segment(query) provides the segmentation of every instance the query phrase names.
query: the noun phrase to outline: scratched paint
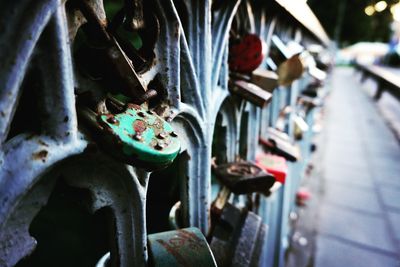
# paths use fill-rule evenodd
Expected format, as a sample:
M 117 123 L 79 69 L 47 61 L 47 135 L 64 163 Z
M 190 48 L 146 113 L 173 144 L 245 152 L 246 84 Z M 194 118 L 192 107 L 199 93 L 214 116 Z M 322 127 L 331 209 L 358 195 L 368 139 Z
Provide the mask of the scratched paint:
M 158 267 L 169 266 L 181 266 L 185 267 L 198 266 L 216 266 L 215 260 L 213 255 L 204 236 L 202 234 L 197 228 L 187 228 L 185 229 L 154 234 L 148 236 L 148 244 L 150 252 L 150 266 Z

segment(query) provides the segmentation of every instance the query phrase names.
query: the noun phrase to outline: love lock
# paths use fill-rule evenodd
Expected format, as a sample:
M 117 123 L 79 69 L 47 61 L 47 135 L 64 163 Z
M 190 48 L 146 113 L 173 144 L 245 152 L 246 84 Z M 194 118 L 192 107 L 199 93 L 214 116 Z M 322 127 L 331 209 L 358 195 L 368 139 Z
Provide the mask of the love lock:
M 258 86 L 254 84 L 247 82 L 243 80 L 235 80 L 232 82 L 231 80 L 229 87 L 231 93 L 235 94 L 259 107 L 264 107 L 271 102 L 272 96 L 272 94 L 264 90 Z
M 264 242 L 267 238 L 267 233 L 268 227 L 262 221 L 261 217 L 252 212 L 245 209 L 240 209 L 229 203 L 225 203 L 222 211 L 212 208 L 213 225 L 211 235 L 210 246 L 219 267 L 238 266 L 261 266 L 260 262 L 260 258 L 263 248 Z M 223 194 L 224 189 L 215 203 L 221 203 L 225 201 L 226 194 Z
M 258 69 L 254 70 L 251 75 L 251 82 L 259 86 L 265 90 L 271 93 L 273 93 L 274 89 L 278 87 L 278 79 L 279 79 L 278 75 L 274 72 L 269 70 L 258 68 Z
M 288 171 L 288 167 L 286 163 L 286 159 L 283 157 L 275 155 L 263 153 L 261 153 L 256 156 L 256 162 L 258 166 L 259 166 L 266 171 L 274 175 L 276 182 L 271 188 L 270 190 L 270 194 L 278 190 L 281 186 L 281 185 L 285 184 Z
M 295 113 L 293 116 L 294 128 L 294 135 L 296 139 L 297 140 L 301 140 L 306 132 L 309 130 L 309 127 L 307 123 L 301 115 Z
M 149 260 L 149 266 L 154 267 L 159 267 L 180 266 L 184 267 L 193 266 L 216 267 L 217 266 L 212 252 L 205 238 L 199 229 L 195 228 L 188 228 L 183 229 L 153 234 L 148 236 Z
M 275 177 L 271 174 L 265 171 L 258 166 L 252 163 L 248 162 L 236 162 L 234 163 L 229 163 L 217 166 L 214 170 L 217 179 L 225 186 L 231 191 L 236 194 L 248 194 L 257 192 L 262 193 L 268 192 L 269 188 L 273 185 L 275 181 Z
M 260 143 L 264 145 L 267 150 L 277 155 L 282 156 L 288 160 L 294 162 L 300 159 L 300 151 L 299 147 L 292 142 L 287 134 L 274 129 L 270 127 L 268 130 L 268 137 L 266 138 L 260 137 Z
M 279 77 L 278 80 L 279 85 L 286 86 L 291 85 L 293 82 L 301 77 L 304 71 L 304 68 L 303 63 L 300 57 L 300 54 L 296 54 L 279 65 L 277 72 Z
M 109 153 L 118 159 L 128 164 L 151 170 L 159 169 L 167 166 L 175 159 L 180 150 L 180 142 L 171 125 L 152 111 L 146 110 L 139 105 L 131 104 L 127 104 L 120 113 L 116 114 L 110 113 L 109 111 L 103 114 L 98 114 L 87 108 L 78 109 L 80 115 L 84 119 L 96 130 L 97 134 L 95 137 L 102 143 Z
M 322 105 L 322 101 L 318 96 L 314 97 L 312 97 L 304 95 L 300 95 L 298 98 L 297 102 L 301 105 L 305 107 L 306 108 L 306 112 L 316 107 L 318 107 Z
M 263 42 L 257 35 L 253 34 L 246 34 L 239 38 L 230 38 L 229 57 L 228 61 L 230 70 L 237 72 L 244 73 L 249 73 L 256 69 L 262 62 L 265 55 L 265 51 Z

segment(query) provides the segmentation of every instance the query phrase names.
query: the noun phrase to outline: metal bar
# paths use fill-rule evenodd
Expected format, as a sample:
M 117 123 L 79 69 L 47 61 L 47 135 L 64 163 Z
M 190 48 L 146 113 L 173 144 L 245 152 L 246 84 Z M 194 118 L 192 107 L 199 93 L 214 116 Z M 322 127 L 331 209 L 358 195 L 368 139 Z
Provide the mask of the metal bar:
M 42 49 L 41 56 L 47 60 L 38 60 L 42 73 L 44 85 L 41 102 L 42 102 L 41 108 L 44 114 L 43 128 L 46 134 L 65 141 L 71 141 L 77 139 L 77 120 L 75 108 L 74 83 L 71 55 L 71 49 L 69 43 L 66 17 L 64 8 L 59 8 L 51 20 L 48 29 L 45 33 L 41 42 Z
M 2 49 L 0 49 L 0 62 L 2 62 L 0 69 L 0 83 L 3 87 L 0 91 L 0 147 L 7 136 L 12 118 L 19 99 L 20 92 L 19 88 L 21 84 L 34 48 L 45 26 L 56 9 L 60 4 L 60 0 L 48 0 L 46 1 L 21 1 L 2 2 L 3 7 L 1 8 L 0 23 L 5 29 L 2 33 L 0 41 Z M 4 7 L 7 2 L 8 6 Z

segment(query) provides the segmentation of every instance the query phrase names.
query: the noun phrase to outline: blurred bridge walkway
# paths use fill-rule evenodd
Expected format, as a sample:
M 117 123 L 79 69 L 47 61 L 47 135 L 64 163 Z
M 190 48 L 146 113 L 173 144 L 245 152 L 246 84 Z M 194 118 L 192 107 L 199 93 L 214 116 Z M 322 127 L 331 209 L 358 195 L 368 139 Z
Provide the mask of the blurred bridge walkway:
M 350 68 L 336 68 L 333 74 L 332 81 L 332 91 L 326 102 L 324 127 L 319 146 L 322 151 L 322 162 L 314 164 L 322 164 L 322 176 L 320 182 L 323 193 L 319 201 L 319 210 L 317 224 L 316 246 L 314 266 L 319 267 L 389 267 L 400 266 L 400 147 L 399 143 L 383 118 L 378 106 L 369 94 L 374 84 L 361 84 L 359 75 Z M 400 123 L 400 112 L 397 117 Z

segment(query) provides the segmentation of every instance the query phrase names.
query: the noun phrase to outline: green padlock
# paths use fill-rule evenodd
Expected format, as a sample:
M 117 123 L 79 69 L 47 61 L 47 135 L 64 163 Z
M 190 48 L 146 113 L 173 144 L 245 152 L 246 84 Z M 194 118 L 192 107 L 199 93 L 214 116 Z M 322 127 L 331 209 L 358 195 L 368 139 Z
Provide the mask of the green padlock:
M 147 111 L 138 105 L 132 104 L 128 104 L 125 111 L 116 115 L 112 114 L 100 115 L 98 119 L 99 123 L 110 135 L 111 141 L 119 147 L 123 158 L 130 164 L 152 167 L 162 167 L 172 163 L 180 150 L 180 143 L 177 135 L 173 130 L 172 126 L 162 118 L 151 111 Z
M 94 126 L 97 131 L 97 135 L 95 137 L 107 151 L 110 154 L 125 163 L 150 170 L 154 170 L 163 168 L 172 163 L 180 151 L 180 142 L 178 136 L 174 131 L 172 125 L 153 112 L 135 104 L 126 104 L 122 111 L 115 114 L 108 111 L 102 114 L 98 114 L 87 108 L 79 110 L 80 115 Z

